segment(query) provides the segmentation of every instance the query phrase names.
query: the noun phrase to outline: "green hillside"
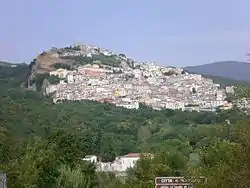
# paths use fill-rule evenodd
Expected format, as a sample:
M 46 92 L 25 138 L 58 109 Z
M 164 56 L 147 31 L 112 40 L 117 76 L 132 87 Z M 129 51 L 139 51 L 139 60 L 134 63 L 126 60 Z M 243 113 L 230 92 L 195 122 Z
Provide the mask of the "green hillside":
M 219 76 L 203 75 L 203 76 L 207 78 L 211 78 L 214 82 L 219 84 L 223 87 L 226 86 L 237 85 L 250 86 L 250 82 L 246 81 L 235 80 L 227 78 L 219 77 Z
M 207 113 L 187 112 L 168 110 L 157 111 L 143 106 L 138 110 L 130 110 L 116 107 L 112 105 L 88 101 L 76 102 L 67 102 L 55 105 L 49 98 L 44 98 L 41 94 L 25 90 L 18 86 L 26 75 L 16 73 L 16 69 L 9 67 L 8 71 L 0 71 L 1 80 L 0 86 L 4 86 L 0 93 L 0 170 L 6 172 L 8 177 L 8 187 L 13 188 L 19 187 L 54 188 L 73 188 L 77 187 L 110 188 L 114 187 L 119 188 L 141 188 L 154 187 L 154 177 L 159 176 L 181 176 L 185 175 L 200 176 L 207 176 L 210 188 L 217 186 L 224 188 L 234 187 L 237 182 L 244 182 L 248 187 L 249 183 L 249 136 L 249 117 L 236 109 L 217 113 Z M 122 182 L 111 173 L 103 173 L 95 172 L 95 165 L 78 160 L 88 154 L 95 154 L 103 161 L 113 161 L 116 156 L 124 155 L 133 152 L 154 154 L 154 158 L 143 157 L 137 164 L 136 168 L 128 170 L 126 181 Z M 230 121 L 232 125 L 225 125 L 226 120 Z M 234 172 L 238 172 L 240 176 L 235 177 Z M 234 177 L 235 181 L 228 181 Z M 25 67 L 19 67 L 21 71 Z
M 6 86 L 7 87 L 11 87 L 9 86 L 16 87 L 20 87 L 20 84 L 26 81 L 28 70 L 28 65 L 24 64 L 13 64 L 5 62 L 0 62 L 0 81 L 2 88 Z

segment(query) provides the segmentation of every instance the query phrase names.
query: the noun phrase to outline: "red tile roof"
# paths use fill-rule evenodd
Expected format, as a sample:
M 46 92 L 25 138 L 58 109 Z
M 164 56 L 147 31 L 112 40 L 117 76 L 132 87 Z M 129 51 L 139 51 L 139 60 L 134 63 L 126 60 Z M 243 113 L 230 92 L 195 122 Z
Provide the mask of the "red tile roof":
M 130 153 L 124 156 L 125 157 L 140 157 L 140 153 Z

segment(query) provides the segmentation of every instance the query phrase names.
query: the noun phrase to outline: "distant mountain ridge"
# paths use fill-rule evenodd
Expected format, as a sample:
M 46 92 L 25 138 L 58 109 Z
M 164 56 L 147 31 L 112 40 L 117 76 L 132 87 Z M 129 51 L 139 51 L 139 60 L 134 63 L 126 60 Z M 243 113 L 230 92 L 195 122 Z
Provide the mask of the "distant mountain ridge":
M 205 75 L 214 76 L 218 77 L 227 78 L 235 80 L 244 81 L 250 82 L 250 63 L 245 62 L 233 61 L 221 61 L 223 62 L 218 62 L 207 64 L 194 66 L 190 66 L 184 67 L 184 70 L 188 71 L 188 72 L 200 74 Z

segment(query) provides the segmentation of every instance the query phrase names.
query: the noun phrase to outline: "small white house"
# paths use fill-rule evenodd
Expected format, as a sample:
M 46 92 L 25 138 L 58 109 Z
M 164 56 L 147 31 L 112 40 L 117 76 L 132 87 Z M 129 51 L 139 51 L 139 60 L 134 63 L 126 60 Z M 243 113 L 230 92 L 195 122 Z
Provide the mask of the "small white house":
M 138 153 L 131 153 L 124 156 L 122 156 L 116 157 L 116 159 L 112 162 L 102 162 L 98 163 L 97 170 L 97 171 L 108 172 L 125 172 L 128 168 L 132 168 L 135 167 L 136 163 L 140 158 L 140 154 Z
M 228 86 L 225 88 L 226 92 L 227 93 L 234 94 L 234 86 Z
M 74 77 L 73 73 L 69 73 L 67 76 L 67 82 L 70 83 L 74 83 Z
M 140 158 L 140 154 L 138 153 L 130 153 L 124 156 L 118 157 L 117 156 L 116 161 L 119 161 L 121 164 L 121 171 L 125 171 L 129 168 L 133 168 L 136 164 L 136 163 Z
M 122 156 L 116 157 L 116 159 L 112 162 L 97 162 L 97 157 L 94 155 L 90 155 L 84 156 L 86 157 L 81 160 L 92 162 L 96 164 L 96 171 L 107 172 L 124 172 L 128 170 L 130 168 L 134 168 L 138 160 L 140 159 L 141 155 L 140 153 L 129 153 L 129 154 Z M 142 154 L 145 155 L 153 157 L 153 155 L 149 154 Z
M 135 101 L 134 102 L 121 104 L 116 104 L 116 106 L 123 107 L 129 109 L 139 109 L 139 102 Z
M 61 69 L 58 69 L 54 71 L 49 72 L 49 75 L 52 76 L 53 75 L 54 76 L 58 76 L 60 78 L 66 78 L 67 74 L 71 71 L 69 71 L 65 69 L 59 68 Z
M 97 156 L 93 155 L 87 155 L 81 160 L 86 161 L 88 161 L 92 163 L 97 163 Z
M 135 78 L 141 78 L 142 74 L 141 70 L 139 69 L 134 69 L 133 71 Z

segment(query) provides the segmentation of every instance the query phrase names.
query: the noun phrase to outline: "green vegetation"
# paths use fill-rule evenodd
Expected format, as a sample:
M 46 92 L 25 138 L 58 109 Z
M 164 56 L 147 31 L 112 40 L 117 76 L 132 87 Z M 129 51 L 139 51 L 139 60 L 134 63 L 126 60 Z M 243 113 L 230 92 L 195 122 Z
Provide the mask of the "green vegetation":
M 176 74 L 175 71 L 169 70 L 171 71 L 165 72 L 164 71 L 164 75 L 169 76 L 175 75 Z
M 46 73 L 42 74 L 37 74 L 35 79 L 36 89 L 37 92 L 41 92 L 42 90 L 42 89 L 44 82 L 45 78 L 50 84 L 56 84 L 60 83 L 60 79 L 61 80 L 58 76 L 53 76 L 55 75 L 50 76 L 49 73 Z
M 7 87 L 16 87 L 20 86 L 21 83 L 24 82 L 27 77 L 28 69 L 28 65 L 24 64 L 19 64 L 19 65 L 15 67 L 11 67 L 12 64 L 1 62 L 0 69 L 0 78 L 1 90 L 4 89 L 5 85 Z
M 234 94 L 227 94 L 227 98 L 225 99 L 229 102 L 233 102 L 232 101 L 240 99 L 245 98 L 249 99 L 250 97 L 250 86 L 246 85 L 235 85 L 234 90 Z
M 118 67 L 120 66 L 121 62 L 120 60 L 115 57 L 117 56 L 106 56 L 102 54 L 98 55 L 93 55 L 92 57 L 80 56 L 67 56 L 62 58 L 73 60 L 75 65 L 80 65 L 91 64 L 95 61 L 100 61 L 103 65 L 107 65 L 111 66 Z
M 42 88 L 44 80 L 50 77 L 49 73 L 45 73 L 43 74 L 37 74 L 35 78 L 36 90 L 36 91 L 41 92 L 42 90 Z
M 111 66 L 118 67 L 120 66 L 121 62 L 120 60 L 116 58 L 117 57 L 113 55 L 111 56 L 106 56 L 102 54 L 98 55 L 94 55 L 92 56 L 93 60 L 94 61 L 98 61 L 98 60 L 102 62 L 102 64 Z
M 246 86 L 250 86 L 250 82 L 244 81 L 235 80 L 221 77 L 217 76 L 203 75 L 204 77 L 212 79 L 215 83 L 220 84 L 222 87 L 235 85 Z
M 62 58 L 71 60 L 73 61 L 75 65 L 83 65 L 90 64 L 94 61 L 93 60 L 91 57 L 81 56 L 65 56 L 67 57 L 62 57 Z
M 63 187 L 68 188 L 102 188 L 149 188 L 154 187 L 154 177 L 159 176 L 206 176 L 209 184 L 200 187 L 213 188 L 217 187 L 224 188 L 243 187 L 250 188 L 250 173 L 249 169 L 250 163 L 250 136 L 249 117 L 236 109 L 215 113 L 207 113 L 187 112 L 168 110 L 157 111 L 143 106 L 138 110 L 129 110 L 122 108 L 118 108 L 113 105 L 88 101 L 76 102 L 65 102 L 61 104 L 54 105 L 49 98 L 45 98 L 38 93 L 23 90 L 11 82 L 19 79 L 13 74 L 9 74 L 13 79 L 6 85 L 4 90 L 0 89 L 0 169 L 8 174 L 8 187 L 13 188 L 59 188 Z M 95 172 L 95 165 L 78 160 L 89 153 L 99 156 L 102 161 L 112 161 L 116 156 L 126 154 L 131 152 L 151 153 L 155 154 L 153 158 L 144 157 L 139 161 L 134 169 L 129 169 L 127 179 L 123 182 L 113 174 L 108 174 Z
M 238 85 L 235 87 L 235 96 L 238 98 L 250 98 L 250 86 L 246 86 Z
M 72 69 L 70 65 L 63 63 L 55 63 L 57 64 L 53 64 L 53 68 L 60 69 L 60 68 L 70 70 Z
M 61 80 L 58 76 L 50 75 L 52 76 L 47 77 L 48 82 L 51 84 L 56 84 L 60 83 L 60 79 Z
M 250 86 L 250 82 L 246 81 L 236 80 L 228 78 L 226 78 L 218 76 L 207 75 L 203 75 L 203 77 L 211 79 L 215 82 L 214 83 L 220 84 L 221 86 L 222 87 L 235 85 L 246 86 Z M 190 73 L 196 74 L 198 74 L 191 71 L 187 71 Z M 185 69 L 183 73 L 186 72 Z

